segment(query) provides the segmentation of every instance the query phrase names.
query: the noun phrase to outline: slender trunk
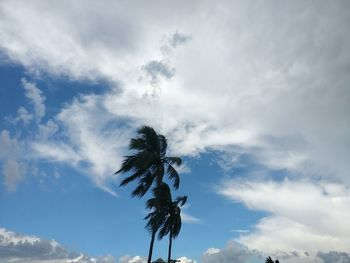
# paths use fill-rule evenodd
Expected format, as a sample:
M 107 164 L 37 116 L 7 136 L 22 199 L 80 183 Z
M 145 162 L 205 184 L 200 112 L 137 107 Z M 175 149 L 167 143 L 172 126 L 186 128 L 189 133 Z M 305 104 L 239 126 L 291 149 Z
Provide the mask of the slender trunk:
M 156 234 L 156 231 L 153 231 L 150 244 L 149 250 L 148 261 L 146 262 L 151 263 L 153 250 L 153 247 Z
M 171 256 L 172 242 L 172 231 L 170 230 L 169 236 L 169 240 L 168 255 L 168 263 L 171 263 Z

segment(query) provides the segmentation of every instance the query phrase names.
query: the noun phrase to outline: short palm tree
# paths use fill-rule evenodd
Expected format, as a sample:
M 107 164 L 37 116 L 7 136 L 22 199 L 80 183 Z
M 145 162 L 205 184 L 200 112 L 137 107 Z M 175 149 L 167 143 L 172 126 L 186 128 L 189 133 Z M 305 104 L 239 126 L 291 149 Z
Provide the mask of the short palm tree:
M 146 227 L 154 224 L 154 228 L 148 229 L 152 230 L 153 240 L 155 236 L 155 232 L 159 229 L 158 239 L 162 239 L 164 236 L 169 235 L 168 259 L 168 263 L 171 263 L 171 258 L 172 240 L 178 236 L 180 232 L 182 223 L 181 218 L 181 207 L 185 204 L 187 200 L 187 196 L 181 196 L 176 198 L 175 201 L 172 200 L 170 188 L 166 183 L 162 183 L 162 185 L 154 190 L 154 197 L 147 201 L 147 208 L 152 209 L 152 212 L 145 219 L 152 219 Z
M 153 188 L 152 193 L 153 191 L 153 196 L 151 199 L 147 200 L 146 207 L 152 211 L 144 219 L 148 221 L 145 228 L 151 233 L 151 239 L 148 258 L 148 263 L 150 263 L 152 258 L 153 246 L 155 239 L 156 234 L 159 229 L 164 223 L 168 212 L 167 209 L 169 202 L 171 202 L 171 197 L 170 190 L 169 186 L 165 183 L 161 183 L 161 185 Z
M 174 166 L 174 165 L 179 166 L 182 162 L 181 158 L 177 157 L 166 157 L 167 143 L 166 138 L 162 135 L 156 133 L 154 129 L 148 126 L 143 126 L 137 131 L 138 137 L 130 139 L 129 150 L 134 152 L 133 154 L 125 157 L 120 169 L 115 173 L 132 173 L 130 175 L 121 181 L 120 186 L 124 186 L 133 181 L 137 181 L 139 183 L 132 193 L 132 196 L 142 197 L 147 193 L 154 182 L 155 182 L 158 187 L 163 181 L 164 174 L 166 173 L 171 181 L 174 188 L 178 189 L 180 182 L 180 178 Z

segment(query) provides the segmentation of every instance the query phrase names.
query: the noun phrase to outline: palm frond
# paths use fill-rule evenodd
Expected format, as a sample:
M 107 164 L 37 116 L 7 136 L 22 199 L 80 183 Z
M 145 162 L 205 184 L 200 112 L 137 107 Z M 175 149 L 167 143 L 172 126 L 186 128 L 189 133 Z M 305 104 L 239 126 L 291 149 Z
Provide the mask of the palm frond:
M 157 153 L 159 154 L 160 152 L 159 142 L 157 133 L 155 131 L 152 127 L 146 126 L 142 126 L 137 132 L 140 137 L 141 138 L 145 140 L 149 148 L 153 150 Z
M 123 172 L 121 173 L 124 173 L 128 172 L 132 169 L 133 169 L 136 163 L 137 159 L 137 155 L 131 155 L 129 156 L 125 156 L 120 169 L 116 172 L 115 173 L 115 174 Z
M 146 150 L 150 150 L 146 142 L 143 138 L 132 138 L 130 141 L 129 145 L 129 149 L 132 150 L 136 150 L 141 151 Z
M 158 139 L 160 144 L 160 153 L 161 157 L 164 157 L 166 155 L 167 145 L 167 141 L 165 137 L 166 136 L 160 135 L 158 135 Z
M 153 176 L 149 170 L 142 178 L 140 181 L 141 184 L 143 184 L 143 188 L 145 192 L 141 195 L 143 196 L 147 191 L 148 193 L 148 191 L 152 185 L 154 180 L 154 174 Z
M 122 180 L 119 186 L 124 186 L 128 184 L 132 181 L 134 181 L 137 177 L 141 176 L 137 173 L 134 174 Z
M 165 160 L 165 162 L 171 165 L 175 165 L 180 166 L 182 163 L 182 159 L 179 157 L 167 157 L 163 159 Z
M 132 192 L 132 194 L 131 192 L 132 197 L 138 197 L 140 198 L 145 195 L 147 191 L 146 190 L 144 184 L 140 183 Z
M 134 162 L 134 166 L 139 169 L 146 169 L 148 168 L 155 162 L 156 158 L 154 154 L 152 152 L 148 151 L 143 151 L 138 153 L 134 156 L 136 156 L 136 160 Z
M 179 175 L 176 170 L 172 165 L 168 164 L 167 171 L 169 178 L 172 182 L 173 183 L 173 187 L 176 189 L 178 189 L 180 184 L 180 179 Z
M 165 218 L 165 214 L 160 210 L 155 210 L 146 215 L 148 216 L 146 216 L 144 219 L 148 221 L 147 222 L 145 228 L 149 230 L 151 232 L 156 231 L 164 224 Z
M 180 196 L 175 199 L 175 204 L 178 205 L 183 206 L 187 201 L 188 197 L 186 196 Z
M 176 207 L 176 211 L 177 210 L 174 216 L 172 227 L 172 237 L 175 239 L 179 234 L 181 230 L 182 225 L 181 214 L 181 209 L 178 207 Z
M 157 238 L 158 236 L 158 240 L 160 240 L 170 232 L 170 227 L 169 229 L 170 224 L 166 222 L 168 221 L 166 220 L 163 224 L 159 230 L 158 234 Z

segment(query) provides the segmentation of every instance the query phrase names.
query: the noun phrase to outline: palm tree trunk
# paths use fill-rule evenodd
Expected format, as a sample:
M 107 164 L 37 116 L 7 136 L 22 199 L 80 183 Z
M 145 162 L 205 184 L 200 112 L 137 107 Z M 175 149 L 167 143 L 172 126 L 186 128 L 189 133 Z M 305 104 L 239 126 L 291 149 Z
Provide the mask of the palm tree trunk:
M 153 250 L 153 247 L 156 234 L 156 231 L 153 231 L 150 244 L 149 250 L 148 261 L 146 262 L 151 263 Z
M 172 242 L 172 231 L 170 230 L 169 236 L 169 240 L 168 255 L 168 263 L 171 263 L 171 256 Z

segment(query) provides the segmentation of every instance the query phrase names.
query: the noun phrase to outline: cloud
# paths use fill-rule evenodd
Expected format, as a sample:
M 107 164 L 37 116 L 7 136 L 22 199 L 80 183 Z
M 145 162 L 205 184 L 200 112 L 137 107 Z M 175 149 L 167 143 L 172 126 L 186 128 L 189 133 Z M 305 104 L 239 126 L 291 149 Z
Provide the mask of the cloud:
M 201 224 L 202 222 L 202 220 L 189 214 L 183 211 L 188 209 L 190 208 L 190 204 L 186 204 L 182 207 L 181 212 L 181 214 L 182 222 L 190 224 Z
M 104 5 L 84 4 L 77 3 L 72 6 L 67 0 L 48 6 L 43 0 L 30 4 L 13 1 L 3 1 L 0 6 L 2 17 L 0 21 L 1 49 L 10 59 L 26 67 L 55 75 L 65 75 L 75 79 L 103 79 L 122 84 L 99 97 L 88 97 L 90 101 L 76 100 L 64 110 L 91 105 L 93 100 L 104 103 L 104 107 L 92 107 L 100 113 L 100 117 L 110 119 L 111 114 L 118 123 L 126 121 L 133 127 L 143 124 L 150 124 L 169 137 L 172 150 L 178 154 L 191 155 L 200 153 L 210 149 L 239 149 L 240 153 L 252 155 L 257 162 L 271 169 L 287 169 L 311 175 L 317 174 L 326 177 L 335 177 L 348 183 L 349 127 L 347 116 L 350 95 L 347 89 L 350 41 L 344 26 L 349 22 L 347 3 L 339 1 L 330 8 L 328 3 L 282 2 L 277 5 L 262 3 L 253 6 L 246 2 L 227 2 L 217 5 L 211 2 L 199 3 L 180 2 L 175 5 L 167 4 L 148 5 L 149 12 L 141 12 L 143 6 L 130 3 L 114 9 L 118 2 L 106 1 Z M 159 82 L 156 89 L 142 78 L 145 64 L 153 76 L 163 75 L 169 77 Z M 94 161 L 92 168 L 102 170 L 97 157 L 92 158 L 89 150 L 87 161 Z M 168 55 L 161 51 L 165 41 L 174 50 Z M 89 137 L 98 137 L 100 132 L 93 128 Z M 87 119 L 87 123 L 94 123 L 95 119 Z M 259 15 L 253 15 L 255 9 L 259 11 Z M 74 147 L 86 148 L 80 144 Z M 82 134 L 87 134 L 81 127 Z M 97 116 L 91 112 L 90 117 Z
M 120 257 L 118 261 L 116 260 L 110 255 L 98 257 L 92 257 L 85 254 L 70 250 L 53 240 L 44 239 L 34 236 L 19 234 L 0 227 L 0 261 L 4 263 L 72 263 L 117 263 L 115 262 L 124 263 L 144 263 L 148 260 L 144 257 L 127 255 Z M 178 258 L 181 263 L 195 263 L 197 262 L 185 257 Z
M 181 215 L 182 221 L 185 223 L 193 224 L 194 223 L 201 223 L 202 221 L 200 219 L 190 215 L 186 213 L 182 212 Z
M 341 263 L 345 263 L 349 262 L 349 256 L 350 254 L 346 253 L 333 251 L 327 252 L 319 252 L 315 255 L 311 256 L 306 253 L 299 253 L 295 252 L 289 253 L 271 254 L 267 254 L 262 252 L 258 250 L 253 250 L 233 241 L 230 241 L 225 248 L 221 249 L 214 248 L 210 248 L 203 254 L 201 262 L 204 263 L 218 262 L 223 263 L 227 263 L 232 262 L 241 263 L 264 262 L 267 256 L 270 256 L 274 259 L 279 259 L 280 262 L 293 263 L 301 262 L 302 263 L 333 263 L 337 262 Z
M 45 97 L 42 93 L 42 92 L 39 88 L 38 89 L 34 83 L 29 82 L 24 78 L 21 79 L 21 80 L 23 88 L 24 88 L 25 92 L 25 96 L 30 100 L 34 107 L 34 112 L 37 119 L 39 122 L 45 115 Z M 19 108 L 19 113 L 20 113 L 22 117 L 21 116 L 22 120 L 24 116 L 26 113 L 23 109 Z M 26 118 L 24 119 L 28 119 L 28 116 L 25 116 Z
M 102 4 L 62 1 L 53 4 L 38 0 L 29 4 L 18 1 L 1 1 L 0 6 L 0 50 L 9 59 L 24 66 L 30 72 L 41 72 L 56 76 L 67 76 L 72 79 L 96 81 L 100 79 L 106 80 L 112 86 L 102 95 L 81 95 L 65 105 L 53 120 L 59 127 L 33 142 L 32 147 L 37 157 L 67 164 L 86 171 L 97 185 L 108 190 L 108 182 L 116 179 L 113 175 L 126 152 L 128 140 L 140 125 L 149 124 L 169 138 L 170 154 L 194 156 L 210 150 L 220 151 L 223 155 L 221 165 L 227 173 L 247 155 L 251 162 L 262 167 L 269 181 L 265 183 L 256 180 L 235 182 L 224 187 L 221 193 L 227 197 L 245 204 L 251 209 L 267 211 L 272 214 L 259 222 L 255 231 L 241 237 L 240 241 L 250 246 L 274 250 L 324 250 L 329 248 L 349 250 L 349 241 L 344 233 L 350 236 L 343 219 L 348 217 L 349 160 L 350 125 L 348 119 L 350 100 L 348 68 L 350 64 L 350 40 L 346 25 L 350 24 L 349 2 L 327 2 L 284 1 L 276 2 L 225 1 L 220 4 L 208 1 L 147 4 L 147 13 L 144 4 L 106 1 Z M 271 181 L 275 170 L 288 171 L 292 181 Z M 157 80 L 157 86 L 145 76 L 145 70 L 149 77 Z M 41 116 L 43 111 L 36 110 L 37 116 Z M 324 189 L 332 193 L 326 195 Z
M 108 256 L 97 258 L 93 258 L 86 255 L 75 252 L 69 251 L 55 241 L 42 239 L 34 236 L 28 236 L 15 233 L 0 227 L 0 261 L 4 263 L 22 263 L 26 262 L 31 263 L 72 263 L 113 263 L 117 262 L 110 256 Z
M 0 134 L 0 165 L 2 162 L 3 166 L 2 169 L 2 173 L 4 177 L 4 183 L 8 191 L 12 191 L 16 190 L 17 185 L 23 180 L 24 176 L 24 164 L 21 156 L 23 152 L 22 151 L 22 146 L 19 141 L 15 138 L 11 138 L 9 131 L 3 130 Z
M 22 121 L 25 125 L 29 123 L 33 118 L 33 115 L 29 113 L 27 109 L 22 106 L 20 106 L 17 111 L 17 116 L 14 120 L 15 122 Z
M 125 256 L 124 256 L 119 259 L 119 263 L 143 263 L 147 262 L 147 259 L 145 258 L 143 258 L 139 256 L 131 256 L 127 255 Z
M 350 230 L 348 226 L 350 193 L 349 187 L 338 183 L 322 182 L 316 183 L 308 181 L 296 181 L 286 179 L 280 182 L 274 181 L 267 182 L 241 179 L 237 180 L 227 180 L 221 187 L 217 189 L 218 193 L 231 200 L 241 202 L 251 210 L 266 211 L 269 215 L 261 219 L 255 227 L 255 230 L 248 234 L 242 233 L 237 240 L 249 247 L 268 253 L 287 252 L 297 251 L 301 253 L 307 252 L 315 256 L 318 251 L 328 252 L 330 250 L 350 252 Z
M 190 259 L 186 257 L 181 257 L 177 259 L 179 261 L 177 262 L 184 263 L 196 263 L 197 261 Z
M 4 165 L 3 172 L 5 179 L 4 184 L 5 182 L 6 187 L 9 191 L 13 191 L 17 189 L 16 188 L 19 182 L 21 182 L 23 178 L 23 170 L 21 166 L 17 161 L 11 160 L 7 160 Z
M 322 259 L 324 263 L 349 263 L 350 261 L 350 254 L 339 252 L 332 251 L 334 252 L 325 253 L 319 252 L 317 256 Z
M 152 60 L 142 67 L 147 74 L 151 79 L 151 84 L 154 85 L 158 83 L 159 81 L 159 76 L 164 77 L 168 79 L 172 78 L 175 74 L 175 69 L 166 64 L 166 62 L 162 61 L 160 61 Z
M 233 242 L 229 242 L 226 248 L 222 249 L 210 248 L 204 253 L 202 258 L 201 261 L 203 263 L 211 263 L 218 262 L 222 263 L 231 262 L 243 263 L 248 262 L 254 262 L 254 259 L 257 259 L 263 263 L 264 259 L 263 255 L 256 251 L 249 250 L 249 249 L 237 243 Z
M 191 37 L 188 35 L 180 33 L 176 31 L 169 40 L 169 43 L 171 47 L 175 48 L 180 45 L 184 44 L 190 40 L 191 40 Z

